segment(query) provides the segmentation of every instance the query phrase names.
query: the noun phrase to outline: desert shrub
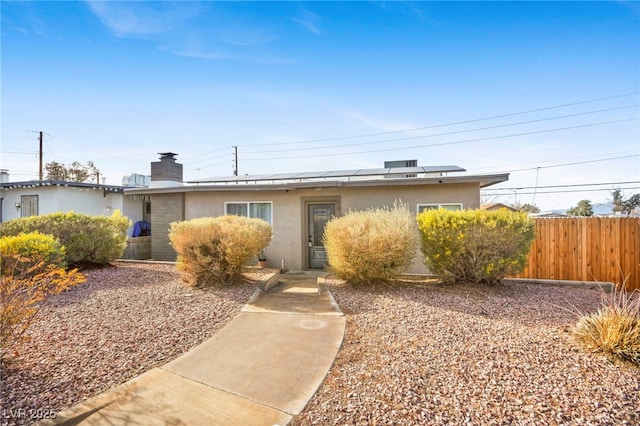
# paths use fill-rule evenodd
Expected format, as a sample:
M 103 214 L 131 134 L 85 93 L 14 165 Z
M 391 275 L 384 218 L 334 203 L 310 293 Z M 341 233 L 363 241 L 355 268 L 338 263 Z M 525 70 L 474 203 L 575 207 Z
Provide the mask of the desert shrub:
M 331 270 L 340 278 L 354 285 L 375 284 L 393 279 L 409 267 L 418 247 L 418 234 L 415 220 L 405 205 L 396 202 L 393 208 L 374 208 L 363 211 L 350 212 L 344 216 L 331 219 L 326 225 L 323 240 Z
M 264 220 L 231 215 L 215 217 L 208 217 L 172 223 L 170 227 L 169 237 L 172 245 L 177 253 L 177 268 L 186 274 L 186 279 L 190 284 L 200 287 L 210 286 L 241 281 L 242 277 L 242 268 L 270 244 L 272 231 L 270 225 Z
M 92 264 L 105 264 L 122 256 L 126 247 L 126 233 L 131 221 L 116 210 L 111 217 L 89 215 L 71 212 L 63 213 L 61 212 L 43 215 L 19 218 L 0 224 L 0 231 L 1 235 L 15 235 L 37 231 L 55 236 L 66 249 L 66 261 L 69 265 Z
M 53 236 L 42 234 L 36 231 L 31 233 L 0 237 L 0 269 L 3 275 L 7 271 L 20 274 L 24 271 L 31 270 L 38 264 L 47 265 L 51 264 L 58 267 L 65 268 L 65 249 Z M 22 259 L 17 262 L 16 259 Z
M 465 210 L 454 211 L 439 209 L 422 212 L 417 217 L 422 240 L 422 250 L 426 264 L 432 272 L 445 282 L 488 283 L 495 283 L 506 276 L 520 272 L 526 265 L 528 256 L 535 234 L 535 222 L 524 213 L 503 210 L 495 211 Z
M 609 295 L 604 294 L 602 304 L 599 310 L 592 314 L 582 315 L 572 330 L 572 335 L 574 339 L 590 351 L 600 352 L 626 360 L 640 367 L 640 293 L 628 293 L 623 285 L 620 290 L 615 290 Z
M 27 260 L 24 256 L 13 254 L 7 255 L 3 254 L 3 269 L 0 278 L 0 361 L 4 361 L 11 352 L 11 348 L 15 343 L 26 339 L 25 332 L 31 324 L 34 318 L 48 298 L 85 281 L 85 277 L 76 270 L 66 271 L 54 264 L 47 264 L 45 260 L 48 254 L 34 254 Z

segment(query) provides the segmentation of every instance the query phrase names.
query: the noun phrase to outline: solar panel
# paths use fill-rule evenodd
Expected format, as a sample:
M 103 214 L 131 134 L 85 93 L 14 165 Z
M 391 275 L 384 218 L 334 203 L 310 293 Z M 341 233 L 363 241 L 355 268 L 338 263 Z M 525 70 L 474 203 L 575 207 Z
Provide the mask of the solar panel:
M 374 176 L 401 175 L 409 174 L 432 173 L 465 172 L 466 170 L 457 166 L 451 165 L 445 166 L 429 166 L 407 167 L 364 169 L 343 170 L 335 171 L 319 171 L 288 173 L 266 174 L 238 176 L 218 177 L 208 178 L 191 181 L 187 183 L 222 183 L 245 182 L 261 182 L 291 180 L 297 180 L 329 178 L 344 178 Z

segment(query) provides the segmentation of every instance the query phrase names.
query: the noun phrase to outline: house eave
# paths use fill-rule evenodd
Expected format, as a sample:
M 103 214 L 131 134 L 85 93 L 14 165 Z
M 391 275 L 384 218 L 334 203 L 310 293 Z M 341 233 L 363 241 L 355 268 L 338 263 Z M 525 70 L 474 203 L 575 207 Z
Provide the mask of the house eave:
M 125 195 L 140 195 L 171 194 L 193 192 L 242 192 L 265 191 L 289 191 L 299 189 L 330 188 L 387 187 L 394 187 L 428 185 L 457 184 L 476 183 L 482 188 L 503 182 L 508 181 L 509 173 L 502 174 L 458 176 L 446 176 L 415 178 L 381 179 L 357 180 L 331 180 L 300 182 L 278 182 L 257 184 L 247 183 L 207 184 L 188 184 L 178 187 L 165 187 L 147 188 L 125 189 Z

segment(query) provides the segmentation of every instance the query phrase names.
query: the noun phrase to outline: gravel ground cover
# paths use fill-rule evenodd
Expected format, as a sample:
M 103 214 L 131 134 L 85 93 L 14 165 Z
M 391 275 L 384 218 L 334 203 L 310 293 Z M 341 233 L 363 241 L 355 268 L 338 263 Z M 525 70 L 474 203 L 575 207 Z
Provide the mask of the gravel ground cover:
M 199 290 L 185 286 L 173 265 L 161 264 L 119 263 L 113 266 L 86 272 L 87 282 L 53 298 L 39 313 L 28 332 L 32 340 L 18 346 L 19 355 L 1 373 L 0 405 L 1 411 L 0 424 L 32 424 L 31 414 L 36 416 L 53 410 L 57 412 L 122 383 L 152 368 L 163 365 L 210 337 L 238 314 L 255 289 L 255 285 L 250 284 L 218 289 Z
M 564 309 L 594 312 L 600 304 L 600 292 L 593 290 L 528 285 L 480 286 L 399 285 L 391 288 L 355 289 L 333 283 L 330 290 L 347 317 L 345 341 L 328 376 L 303 413 L 295 418 L 292 425 L 470 424 L 475 425 L 640 424 L 640 370 L 627 364 L 612 362 L 599 355 L 582 352 L 570 339 L 568 331 L 577 317 Z M 124 382 L 153 367 L 160 366 L 207 339 L 238 314 L 255 289 L 255 284 L 212 290 L 196 290 L 183 285 L 173 265 L 121 263 L 114 267 L 87 272 L 88 282 L 56 297 L 39 315 L 30 332 L 32 340 L 19 347 L 20 356 L 3 372 L 0 405 L 3 410 L 2 424 L 25 424 L 31 421 L 22 417 L 7 418 L 8 411 L 50 409 L 58 411 Z
M 569 328 L 576 322 L 577 316 L 561 308 L 591 312 L 597 310 L 602 299 L 598 290 L 518 284 L 500 286 L 398 286 L 393 288 L 357 289 L 334 285 L 330 290 L 347 317 L 347 328 L 344 343 L 329 374 L 303 413 L 294 420 L 293 425 L 450 425 L 603 425 L 640 424 L 640 369 L 628 364 L 613 362 L 602 356 L 582 351 L 569 339 Z

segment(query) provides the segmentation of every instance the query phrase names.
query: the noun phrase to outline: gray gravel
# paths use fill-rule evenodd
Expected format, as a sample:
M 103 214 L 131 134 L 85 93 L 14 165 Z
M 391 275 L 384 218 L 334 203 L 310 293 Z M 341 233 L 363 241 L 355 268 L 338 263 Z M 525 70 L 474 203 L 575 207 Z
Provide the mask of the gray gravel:
M 2 410 L 0 424 L 32 424 L 29 414 L 40 414 L 49 410 L 59 411 L 126 381 L 150 369 L 164 364 L 202 342 L 214 334 L 238 314 L 255 289 L 255 285 L 249 284 L 219 289 L 200 290 L 185 286 L 173 265 L 119 263 L 115 266 L 86 272 L 87 282 L 69 291 L 56 296 L 41 310 L 29 331 L 30 341 L 17 347 L 19 355 L 1 374 L 0 406 Z
M 599 290 L 578 289 L 515 284 L 506 286 L 428 286 L 424 287 L 404 286 L 391 289 L 357 290 L 335 286 L 330 290 L 347 316 L 347 330 L 343 346 L 328 376 L 303 413 L 294 420 L 293 425 L 421 425 L 425 424 L 512 425 L 577 425 L 640 424 L 640 369 L 621 363 L 613 363 L 601 355 L 581 351 L 569 337 L 570 326 L 576 322 L 576 316 L 560 307 L 588 313 L 597 310 L 601 300 Z

